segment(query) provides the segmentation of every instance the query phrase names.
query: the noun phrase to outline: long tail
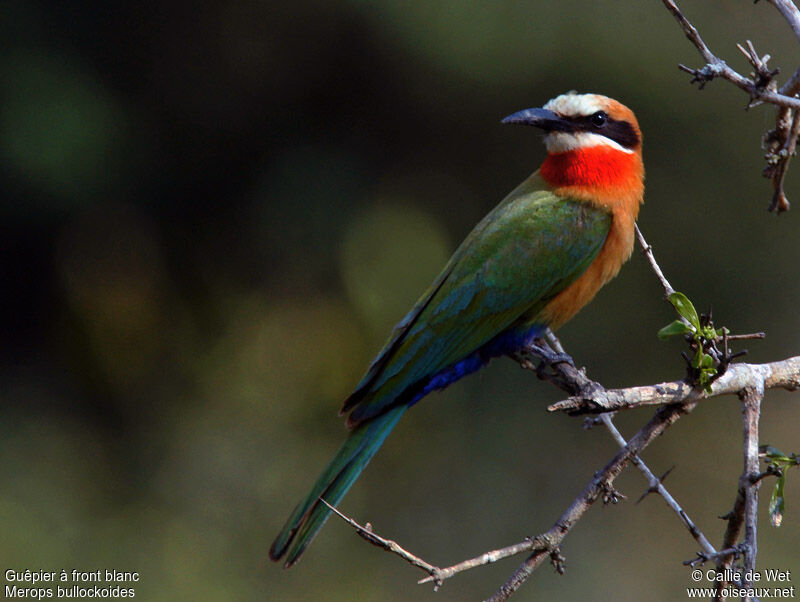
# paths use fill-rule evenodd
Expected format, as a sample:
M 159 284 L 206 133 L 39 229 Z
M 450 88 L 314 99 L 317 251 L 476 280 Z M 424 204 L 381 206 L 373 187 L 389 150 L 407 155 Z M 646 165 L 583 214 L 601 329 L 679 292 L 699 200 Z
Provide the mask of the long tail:
M 271 546 L 269 554 L 272 561 L 278 561 L 289 551 L 284 567 L 288 568 L 295 564 L 329 517 L 331 510 L 318 499 L 322 498 L 332 505 L 337 505 L 355 481 L 384 441 L 408 407 L 404 405 L 394 408 L 356 427 L 318 479 L 309 493 L 298 505 Z

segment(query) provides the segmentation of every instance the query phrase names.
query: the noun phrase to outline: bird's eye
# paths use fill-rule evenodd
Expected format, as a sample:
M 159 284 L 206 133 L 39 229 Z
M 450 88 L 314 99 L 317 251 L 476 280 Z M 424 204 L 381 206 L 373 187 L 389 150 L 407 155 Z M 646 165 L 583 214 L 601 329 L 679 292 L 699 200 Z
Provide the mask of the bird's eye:
M 591 115 L 590 120 L 593 125 L 597 127 L 603 127 L 607 123 L 608 115 L 603 111 L 599 111 Z

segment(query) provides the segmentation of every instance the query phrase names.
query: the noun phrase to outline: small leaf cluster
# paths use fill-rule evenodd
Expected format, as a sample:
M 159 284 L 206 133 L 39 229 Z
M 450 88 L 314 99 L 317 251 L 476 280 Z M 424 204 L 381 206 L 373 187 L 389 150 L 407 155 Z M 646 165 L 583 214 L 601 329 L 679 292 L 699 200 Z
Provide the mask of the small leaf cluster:
M 777 480 L 771 496 L 768 511 L 769 509 L 770 520 L 773 527 L 777 527 L 781 526 L 785 509 L 785 499 L 784 494 L 786 479 L 786 474 L 789 468 L 800 466 L 800 457 L 795 452 L 788 456 L 779 450 L 771 446 L 761 446 L 760 451 L 767 462 L 767 472 L 777 475 Z
M 665 340 L 673 336 L 685 336 L 693 353 L 691 357 L 683 353 L 687 363 L 691 382 L 700 386 L 707 392 L 711 393 L 711 384 L 724 373 L 730 360 L 734 357 L 728 351 L 726 338 L 729 333 L 727 328 L 714 329 L 710 314 L 700 315 L 686 295 L 676 291 L 667 297 L 681 318 L 660 329 L 657 334 L 660 339 Z M 717 343 L 720 339 L 724 341 L 723 350 L 717 349 Z

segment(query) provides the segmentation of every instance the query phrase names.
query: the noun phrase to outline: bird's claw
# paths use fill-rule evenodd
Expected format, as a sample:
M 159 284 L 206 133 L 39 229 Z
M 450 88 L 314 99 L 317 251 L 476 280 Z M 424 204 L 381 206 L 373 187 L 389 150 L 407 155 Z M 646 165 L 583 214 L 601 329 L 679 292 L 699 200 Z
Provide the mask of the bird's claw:
M 554 351 L 549 345 L 541 345 L 535 342 L 528 344 L 527 349 L 538 357 L 541 361 L 536 371 L 540 373 L 549 367 L 561 363 L 568 363 L 571 367 L 576 368 L 573 358 L 567 353 Z
M 574 362 L 573 358 L 569 354 L 565 353 L 560 353 L 554 352 L 550 358 L 547 358 L 546 363 L 552 365 L 560 363 L 567 363 L 572 367 L 577 369 Z

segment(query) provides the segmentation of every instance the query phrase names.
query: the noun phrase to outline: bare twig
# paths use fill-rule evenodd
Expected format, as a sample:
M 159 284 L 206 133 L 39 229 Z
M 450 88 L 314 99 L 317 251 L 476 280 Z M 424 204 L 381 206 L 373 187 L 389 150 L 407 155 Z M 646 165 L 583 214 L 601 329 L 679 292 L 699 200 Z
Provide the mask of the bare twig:
M 727 80 L 748 93 L 750 100 L 748 107 L 764 102 L 777 106 L 776 127 L 764 135 L 765 159 L 767 164 L 762 173 L 764 177 L 771 179 L 774 193 L 768 210 L 780 213 L 789 209 L 790 205 L 784 190 L 784 181 L 789 162 L 795 152 L 800 125 L 797 120 L 800 109 L 800 67 L 779 89 L 775 79 L 781 70 L 768 68 L 769 55 L 760 56 L 749 39 L 744 46 L 736 44 L 753 68 L 750 77 L 745 77 L 730 67 L 710 50 L 700 36 L 697 30 L 679 9 L 673 0 L 662 0 L 667 9 L 677 20 L 687 37 L 696 47 L 706 63 L 702 68 L 694 69 L 679 64 L 680 69 L 692 74 L 692 83 L 698 82 L 701 89 L 709 82 L 718 77 Z M 792 29 L 796 37 L 800 40 L 800 12 L 791 0 L 768 0 L 776 7 Z
M 341 512 L 334 506 L 330 504 L 323 498 L 319 498 L 326 506 L 356 530 L 357 534 L 370 543 L 374 545 L 399 556 L 414 566 L 426 571 L 431 575 L 435 575 L 438 569 L 417 556 L 406 550 L 394 541 L 384 538 L 373 532 L 372 527 L 369 523 L 363 526 Z M 435 588 L 439 586 L 438 580 Z
M 562 354 L 566 353 L 563 346 L 560 341 L 548 326 L 545 335 L 546 339 L 552 348 L 556 353 Z
M 724 559 L 735 558 L 742 554 L 742 545 L 738 545 L 713 553 L 698 552 L 696 557 L 683 563 L 686 566 L 694 567 L 698 565 L 702 565 L 708 561 Z
M 721 337 L 717 337 L 717 341 L 722 341 L 726 339 L 729 341 L 738 340 L 742 340 L 765 339 L 765 332 L 756 332 L 758 333 L 736 334 L 726 334 Z
M 642 250 L 656 276 L 664 289 L 666 298 L 675 291 L 664 275 L 660 267 L 656 261 L 653 253 L 652 246 L 647 243 L 642 234 L 637 224 L 634 224 L 637 238 Z
M 526 538 L 527 539 L 519 543 L 499 549 L 491 551 L 442 569 L 437 569 L 436 574 L 419 580 L 418 583 L 421 584 L 432 582 L 441 584 L 445 580 L 467 570 L 493 563 L 506 558 L 525 552 L 534 551 L 542 551 L 553 552 L 545 539 L 541 536 Z

